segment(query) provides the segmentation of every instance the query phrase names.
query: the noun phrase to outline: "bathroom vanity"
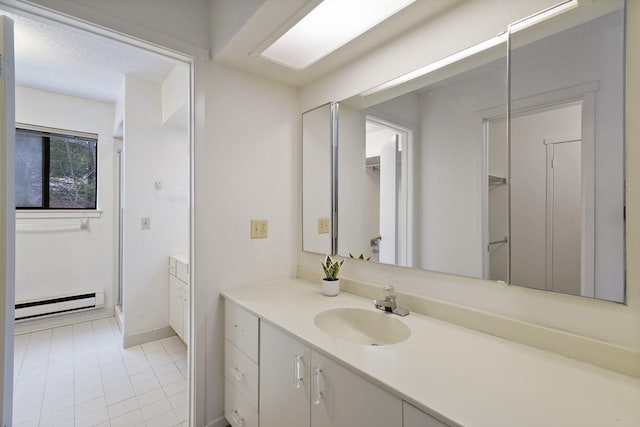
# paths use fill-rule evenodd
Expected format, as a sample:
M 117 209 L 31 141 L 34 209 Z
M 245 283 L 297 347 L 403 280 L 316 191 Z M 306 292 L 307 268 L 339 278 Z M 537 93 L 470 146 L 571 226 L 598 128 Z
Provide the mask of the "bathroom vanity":
M 190 311 L 189 307 L 190 295 L 189 277 L 190 273 L 188 258 L 186 255 L 173 255 L 169 257 L 169 319 L 171 327 L 182 340 L 185 344 L 189 345 L 189 321 Z
M 233 426 L 288 427 L 365 426 L 369 427 L 522 426 L 560 425 L 565 426 L 640 426 L 640 381 L 605 369 L 451 324 L 417 313 L 402 317 L 375 309 L 371 300 L 343 292 L 335 298 L 323 297 L 318 286 L 302 280 L 282 280 L 268 283 L 225 291 L 225 416 Z M 371 342 L 347 333 L 338 338 L 340 331 L 321 320 L 339 311 L 366 313 L 371 318 L 366 323 L 378 323 L 383 331 L 376 335 L 393 339 L 398 333 L 399 342 L 387 345 Z M 396 331 L 386 332 L 389 321 L 404 324 Z M 401 336 L 406 326 L 411 333 Z M 345 323 L 345 330 L 355 327 Z

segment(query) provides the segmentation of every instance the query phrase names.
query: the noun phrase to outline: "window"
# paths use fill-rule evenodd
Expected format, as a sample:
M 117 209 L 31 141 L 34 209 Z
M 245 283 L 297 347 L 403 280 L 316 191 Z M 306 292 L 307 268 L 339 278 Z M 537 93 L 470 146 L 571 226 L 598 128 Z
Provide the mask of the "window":
M 97 191 L 97 139 L 95 135 L 84 135 L 72 132 L 44 130 L 30 127 L 16 129 L 16 208 L 21 209 L 96 209 Z

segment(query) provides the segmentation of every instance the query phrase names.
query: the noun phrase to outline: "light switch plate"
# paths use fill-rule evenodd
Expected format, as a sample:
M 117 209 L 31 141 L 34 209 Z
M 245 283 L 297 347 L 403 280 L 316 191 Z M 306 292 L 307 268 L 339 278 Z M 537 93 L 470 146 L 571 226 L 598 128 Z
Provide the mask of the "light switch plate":
M 251 239 L 264 238 L 268 237 L 268 220 L 251 220 L 251 231 L 250 235 Z
M 330 218 L 318 218 L 318 234 L 328 234 L 330 231 Z

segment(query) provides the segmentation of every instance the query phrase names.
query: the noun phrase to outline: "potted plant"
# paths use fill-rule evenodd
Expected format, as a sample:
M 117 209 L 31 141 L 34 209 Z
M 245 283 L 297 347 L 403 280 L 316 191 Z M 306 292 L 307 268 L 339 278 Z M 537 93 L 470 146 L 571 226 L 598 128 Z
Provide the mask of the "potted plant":
M 323 294 L 327 296 L 335 296 L 339 294 L 340 284 L 338 275 L 345 260 L 339 261 L 341 260 L 333 259 L 331 256 L 327 255 L 321 263 L 325 274 L 325 278 L 323 279 L 322 290 Z

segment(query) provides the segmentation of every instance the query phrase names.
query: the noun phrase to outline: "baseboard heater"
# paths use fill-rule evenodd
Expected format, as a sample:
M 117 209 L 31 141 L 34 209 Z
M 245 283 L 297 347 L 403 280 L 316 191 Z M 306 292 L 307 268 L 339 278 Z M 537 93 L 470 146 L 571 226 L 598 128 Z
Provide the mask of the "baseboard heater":
M 64 314 L 81 311 L 93 310 L 104 306 L 104 291 L 96 291 L 94 292 L 82 293 L 48 298 L 21 302 L 15 304 L 15 322 Z

